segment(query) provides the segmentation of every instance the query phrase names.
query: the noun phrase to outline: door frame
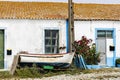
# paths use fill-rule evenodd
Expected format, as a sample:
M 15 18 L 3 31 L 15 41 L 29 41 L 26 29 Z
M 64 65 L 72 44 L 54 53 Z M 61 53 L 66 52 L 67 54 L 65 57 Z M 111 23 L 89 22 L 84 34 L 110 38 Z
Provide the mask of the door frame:
M 95 28 L 95 37 L 96 49 L 97 52 L 97 31 L 100 30 L 109 30 L 113 31 L 113 43 L 115 47 L 115 50 L 113 52 L 113 66 L 115 66 L 116 54 L 116 29 L 114 28 Z M 106 58 L 107 60 L 107 55 Z M 107 65 L 107 62 L 106 63 Z
M 3 30 L 4 32 L 4 68 L 2 69 L 7 69 L 7 61 L 6 57 L 7 53 L 6 48 L 6 37 L 7 31 L 6 33 L 7 30 L 6 29 L 8 28 L 4 27 L 0 27 L 0 30 Z

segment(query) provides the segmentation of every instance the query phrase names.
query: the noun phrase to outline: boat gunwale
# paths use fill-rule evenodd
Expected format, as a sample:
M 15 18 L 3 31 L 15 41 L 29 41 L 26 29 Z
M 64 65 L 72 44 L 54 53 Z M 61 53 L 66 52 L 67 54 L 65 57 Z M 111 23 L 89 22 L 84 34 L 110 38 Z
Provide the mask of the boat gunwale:
M 20 53 L 19 56 L 23 56 L 34 57 L 42 57 L 49 58 L 53 57 L 51 58 L 56 57 L 54 58 L 59 57 L 63 57 L 65 55 L 72 54 L 70 53 L 65 53 L 53 54 L 34 54 L 30 53 L 24 54 L 25 53 Z

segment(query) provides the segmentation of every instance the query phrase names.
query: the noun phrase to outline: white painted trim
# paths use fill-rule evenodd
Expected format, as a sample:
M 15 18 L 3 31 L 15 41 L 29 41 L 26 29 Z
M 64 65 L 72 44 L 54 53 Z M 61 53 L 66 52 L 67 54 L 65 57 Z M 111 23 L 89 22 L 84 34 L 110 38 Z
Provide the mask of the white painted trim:
M 8 69 L 7 66 L 8 68 L 7 63 L 6 57 L 7 55 L 7 50 L 6 52 L 7 48 L 7 28 L 5 28 L 4 31 L 4 57 L 5 55 L 4 60 L 4 69 Z

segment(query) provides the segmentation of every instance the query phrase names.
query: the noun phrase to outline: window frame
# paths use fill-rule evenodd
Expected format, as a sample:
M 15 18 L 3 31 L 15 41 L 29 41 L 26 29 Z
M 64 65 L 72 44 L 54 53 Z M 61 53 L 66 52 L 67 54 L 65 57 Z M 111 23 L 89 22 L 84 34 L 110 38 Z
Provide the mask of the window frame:
M 59 53 L 59 31 L 60 33 L 59 29 L 44 29 L 44 51 L 47 55 L 48 54 L 50 53 L 55 54 L 55 52 L 51 50 L 54 48 L 58 48 L 57 49 L 56 53 Z M 57 45 L 56 47 L 55 42 L 53 45 L 53 40 L 57 41 L 56 40 L 55 35 L 53 38 L 53 31 L 57 32 L 55 33 L 58 34 L 58 38 Z M 50 35 L 46 37 L 46 32 L 47 30 L 50 31 Z M 50 46 L 50 52 L 47 52 L 46 50 L 47 46 L 49 48 Z M 50 44 L 46 44 L 46 42 L 47 38 L 49 42 L 50 41 Z M 50 39 L 51 40 L 49 40 L 49 39 Z

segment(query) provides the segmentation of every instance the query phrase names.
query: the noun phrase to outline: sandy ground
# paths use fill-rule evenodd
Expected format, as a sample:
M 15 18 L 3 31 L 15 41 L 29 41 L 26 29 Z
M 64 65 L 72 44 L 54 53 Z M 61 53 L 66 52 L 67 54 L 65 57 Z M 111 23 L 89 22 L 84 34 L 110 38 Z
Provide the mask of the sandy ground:
M 102 73 L 95 73 L 85 74 L 81 74 L 77 75 L 79 74 L 75 75 L 62 75 L 49 77 L 40 79 L 34 79 L 37 80 L 120 80 L 120 72 L 111 72 L 107 73 L 106 72 Z
M 82 73 L 73 75 L 67 74 L 54 76 L 48 77 L 44 77 L 40 79 L 41 78 L 37 78 L 31 79 L 33 78 L 21 79 L 5 79 L 8 80 L 120 80 L 120 68 L 115 68 L 111 70 L 104 70 L 96 72 L 84 74 Z

